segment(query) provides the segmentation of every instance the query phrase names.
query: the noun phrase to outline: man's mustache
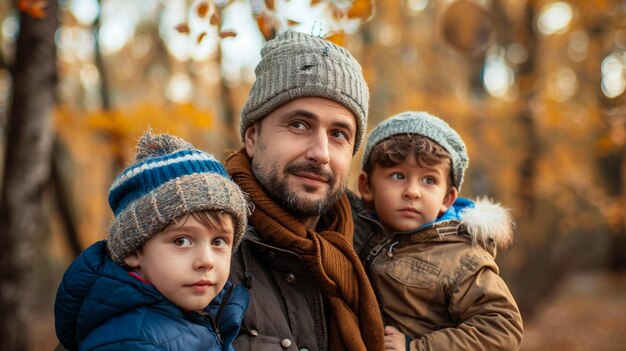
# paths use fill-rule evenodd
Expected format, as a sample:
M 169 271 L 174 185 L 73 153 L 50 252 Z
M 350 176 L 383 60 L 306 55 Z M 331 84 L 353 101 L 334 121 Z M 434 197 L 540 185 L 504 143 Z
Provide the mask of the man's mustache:
M 323 178 L 325 182 L 331 184 L 335 184 L 335 178 L 333 174 L 328 170 L 324 168 L 320 165 L 316 163 L 312 162 L 305 162 L 307 161 L 288 165 L 285 169 L 285 173 L 292 173 L 305 172 L 314 174 Z

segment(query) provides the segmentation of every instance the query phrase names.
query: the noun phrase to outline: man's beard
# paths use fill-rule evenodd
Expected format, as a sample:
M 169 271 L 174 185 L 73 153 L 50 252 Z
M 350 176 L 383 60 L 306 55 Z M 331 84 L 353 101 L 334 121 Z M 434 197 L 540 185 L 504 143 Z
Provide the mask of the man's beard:
M 275 202 L 297 218 L 308 218 L 322 215 L 331 209 L 339 200 L 347 188 L 347 184 L 341 184 L 337 189 L 333 190 L 333 186 L 335 183 L 335 176 L 329 171 L 324 169 L 316 163 L 304 161 L 300 163 L 288 165 L 284 171 L 285 177 L 279 178 L 277 169 L 273 168 L 266 172 L 262 170 L 252 161 L 252 170 L 260 185 Z M 306 172 L 314 174 L 324 178 L 330 189 L 326 196 L 318 200 L 310 200 L 299 197 L 297 193 L 290 189 L 286 176 L 297 172 Z M 310 193 L 314 192 L 315 188 L 304 186 L 304 191 Z

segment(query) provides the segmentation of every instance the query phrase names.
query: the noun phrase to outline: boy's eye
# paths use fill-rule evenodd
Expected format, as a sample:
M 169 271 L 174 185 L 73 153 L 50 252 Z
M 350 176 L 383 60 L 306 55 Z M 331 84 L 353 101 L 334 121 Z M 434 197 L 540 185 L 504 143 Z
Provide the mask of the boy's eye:
M 217 238 L 212 241 L 212 245 L 213 245 L 217 247 L 223 247 L 227 245 L 227 241 L 223 238 Z
M 191 246 L 191 241 L 189 238 L 185 237 L 178 237 L 174 239 L 173 242 L 176 246 L 182 247 L 186 247 Z
M 429 185 L 434 185 L 436 184 L 436 180 L 435 178 L 431 176 L 428 176 L 423 179 L 424 184 Z
M 403 180 L 405 179 L 403 174 L 401 173 L 395 172 L 390 175 L 391 179 L 396 180 Z

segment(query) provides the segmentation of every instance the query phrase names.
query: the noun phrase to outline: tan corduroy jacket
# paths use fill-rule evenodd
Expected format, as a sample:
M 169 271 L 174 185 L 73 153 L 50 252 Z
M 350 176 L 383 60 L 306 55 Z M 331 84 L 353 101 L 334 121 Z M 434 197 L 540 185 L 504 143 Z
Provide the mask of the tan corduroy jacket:
M 431 226 L 411 232 L 395 233 L 386 237 L 375 218 L 367 211 L 361 211 L 358 215 L 355 236 L 355 247 L 363 261 L 377 296 L 386 325 L 393 325 L 410 338 L 410 350 L 518 350 L 523 336 L 523 327 L 520 312 L 512 295 L 499 273 L 495 260 L 497 247 L 504 247 L 511 242 L 512 232 L 507 212 L 497 205 L 486 201 L 476 201 L 476 207 L 461 213 L 461 218 L 438 222 Z

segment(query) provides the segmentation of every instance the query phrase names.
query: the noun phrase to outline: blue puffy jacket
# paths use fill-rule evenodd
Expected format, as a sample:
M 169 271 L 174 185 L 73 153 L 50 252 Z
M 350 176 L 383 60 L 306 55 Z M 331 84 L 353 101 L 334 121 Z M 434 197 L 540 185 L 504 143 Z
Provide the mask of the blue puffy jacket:
M 236 286 L 229 282 L 202 313 L 187 313 L 178 308 L 157 291 L 154 286 L 144 283 L 132 276 L 122 267 L 114 263 L 107 255 L 105 242 L 101 241 L 92 245 L 79 256 L 66 271 L 57 293 L 55 305 L 55 324 L 57 337 L 64 347 L 70 350 L 233 350 L 232 342 L 239 333 L 240 325 L 248 305 L 249 299 L 248 291 L 244 287 Z

